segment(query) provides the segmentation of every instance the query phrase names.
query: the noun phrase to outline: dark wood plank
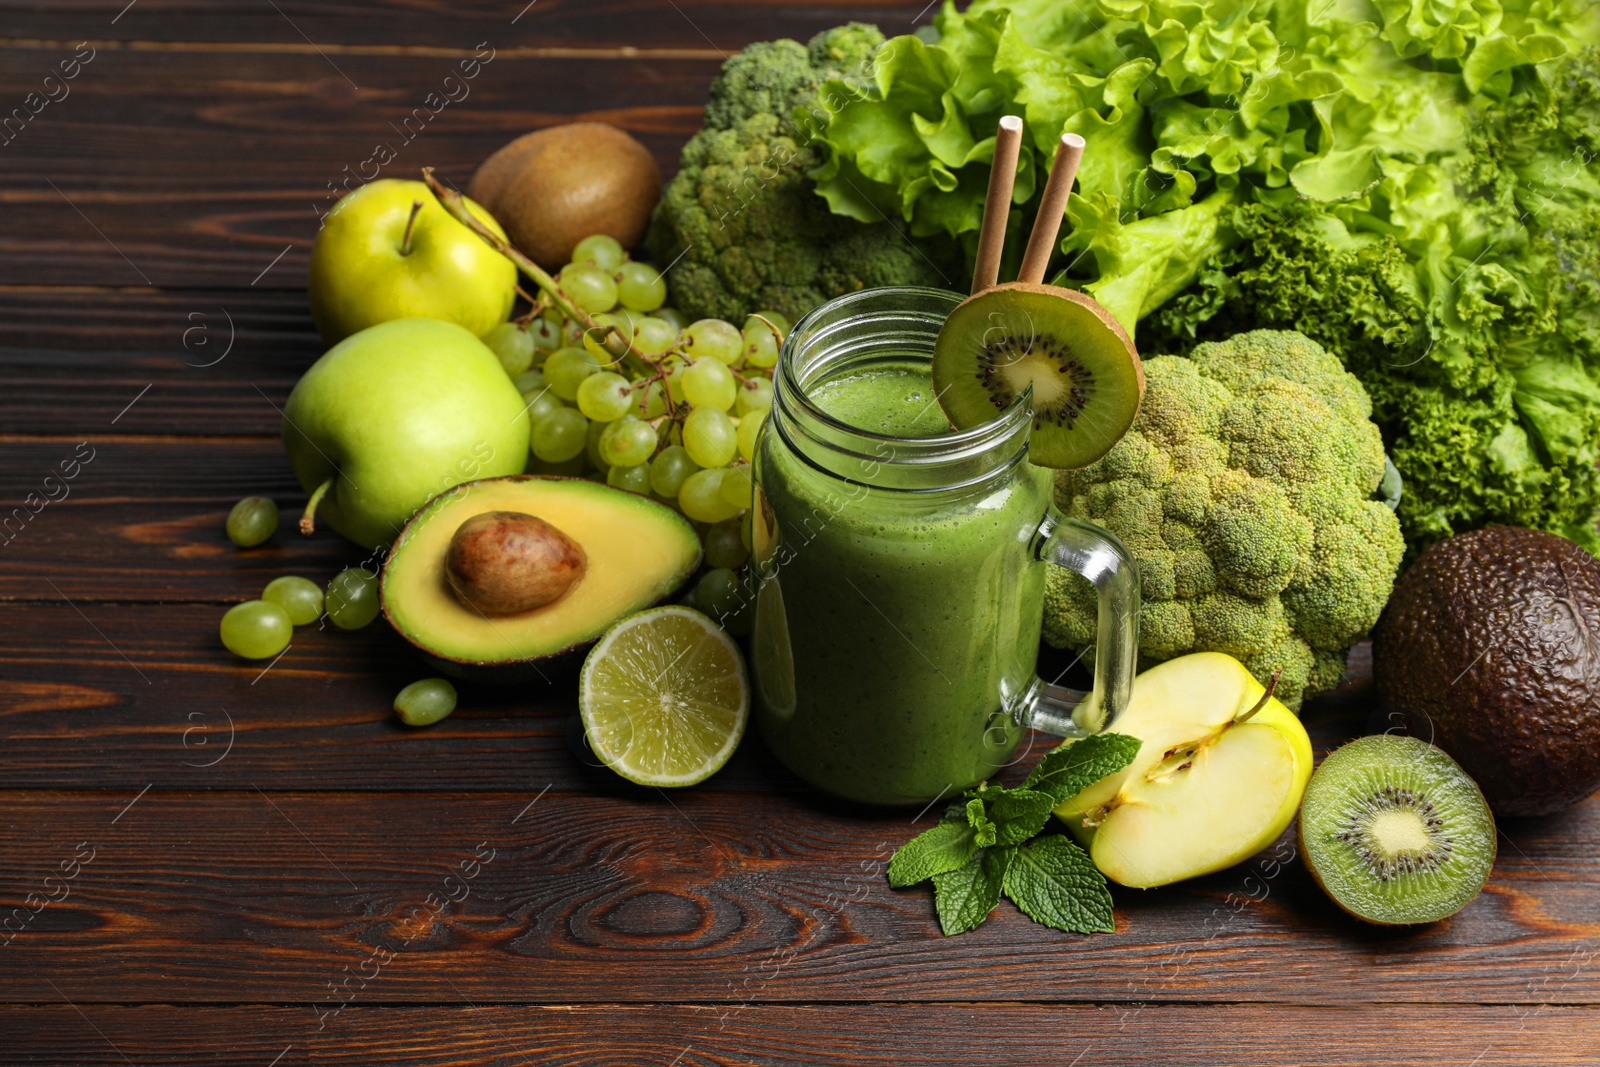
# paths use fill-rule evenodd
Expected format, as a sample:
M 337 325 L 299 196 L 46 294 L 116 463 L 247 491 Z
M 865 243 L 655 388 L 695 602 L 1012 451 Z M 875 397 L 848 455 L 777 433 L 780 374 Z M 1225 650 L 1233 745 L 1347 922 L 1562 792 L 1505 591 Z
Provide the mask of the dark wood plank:
M 20 298 L 42 305 L 31 314 L 13 319 L 7 329 L 30 336 L 46 336 L 54 346 L 0 347 L 6 387 L 0 394 L 0 434 L 109 439 L 132 435 L 274 437 L 280 432 L 280 408 L 300 375 L 324 350 L 311 324 L 303 291 L 263 293 L 250 290 L 154 293 L 133 299 L 108 299 L 78 291 L 0 290 L 0 316 Z M 44 307 L 59 316 L 48 324 Z
M 377 2 L 358 6 L 283 0 L 275 5 L 241 6 L 217 0 L 144 0 L 117 19 L 127 0 L 77 0 L 65 3 L 20 3 L 10 0 L 0 6 L 6 36 L 77 41 L 86 38 L 122 41 L 271 43 L 306 50 L 308 38 L 333 54 L 352 46 L 414 49 L 437 38 L 441 30 L 507 47 L 684 49 L 734 51 L 750 41 L 782 35 L 804 38 L 850 20 L 873 22 L 890 34 L 909 32 L 915 23 L 928 23 L 936 11 L 921 0 L 879 0 L 864 5 L 837 0 L 686 0 L 672 5 L 655 0 L 547 0 L 486 3 L 481 0 L 460 4 L 421 0 Z
M 870 1067 L 947 1063 L 1009 1067 L 1018 1063 L 1184 1067 L 1301 1067 L 1311 1061 L 1326 1067 L 1426 1067 L 1470 1063 L 1477 1067 L 1552 1067 L 1590 1065 L 1600 1040 L 1600 1009 L 1497 1006 L 1447 1009 L 1401 1005 L 1331 1008 L 1249 1005 L 1143 1007 L 1021 1004 L 937 1005 L 562 1006 L 553 1010 L 482 1004 L 419 1008 L 350 1007 L 320 1031 L 306 1007 L 248 1006 L 233 1008 L 88 1005 L 81 1015 L 57 997 L 53 1004 L 0 1009 L 0 1055 L 10 1062 L 68 1067 L 115 1062 L 211 1067 L 277 1063 L 282 1067 L 310 1064 L 410 1063 L 432 1067 L 561 1067 L 621 1064 L 677 1067 Z
M 414 178 L 425 164 L 463 185 L 481 160 L 512 138 L 533 129 L 583 117 L 611 122 L 639 136 L 671 174 L 681 144 L 700 126 L 701 110 L 721 59 L 659 55 L 498 55 L 430 117 L 424 103 L 472 52 L 476 38 L 439 33 L 439 42 L 459 51 L 441 55 L 341 54 L 338 74 L 318 53 L 234 49 L 106 48 L 81 70 L 68 97 L 46 107 L 5 146 L 7 165 L 0 173 L 0 200 L 9 222 L 0 238 L 0 283 L 188 287 L 302 287 L 318 219 L 345 189 L 356 187 L 378 144 L 389 144 L 395 155 L 380 175 Z M 68 51 L 52 47 L 0 47 L 0 98 L 21 101 Z
M 856 1001 L 1292 1001 L 1299 1003 L 1595 1003 L 1600 981 L 1592 956 L 1600 934 L 1600 800 L 1560 817 L 1509 825 L 1489 890 L 1454 919 L 1419 929 L 1373 929 L 1345 916 L 1321 894 L 1299 862 L 1257 862 L 1161 891 L 1117 891 L 1117 933 L 1084 938 L 1041 928 L 1004 903 L 980 930 L 951 939 L 939 936 L 928 890 L 891 891 L 881 873 L 889 855 L 920 826 L 901 813 L 836 813 L 797 797 L 689 791 L 628 797 L 559 793 L 533 775 L 516 793 L 73 792 L 0 792 L 0 854 L 7 857 L 3 899 L 8 910 L 45 891 L 70 894 L 40 911 L 0 953 L 0 985 L 9 1001 L 55 1003 L 57 986 L 78 1002 L 315 1002 L 378 950 L 395 958 L 357 994 L 360 1003 L 458 1002 Z M 93 857 L 66 886 L 43 880 L 76 853 Z M 477 851 L 486 859 L 468 882 L 445 880 Z
M 271 577 L 296 572 L 321 581 L 370 554 L 327 530 L 306 539 L 293 528 L 304 500 L 279 443 L 271 439 L 143 439 L 88 436 L 0 439 L 0 599 L 242 600 L 252 598 Z M 276 499 L 282 508 L 279 534 L 265 545 L 241 552 L 228 541 L 223 528 L 227 511 L 240 497 L 259 493 Z M 161 402 L 164 395 L 152 390 L 140 403 Z M 256 403 L 275 421 L 270 404 L 258 396 Z M 137 386 L 125 392 L 130 401 L 139 391 Z
M 76 602 L 9 606 L 0 644 L 0 784 L 49 789 L 243 789 L 254 783 L 296 789 L 511 791 L 536 780 L 559 789 L 627 796 L 635 791 L 584 753 L 573 719 L 577 698 L 573 670 L 551 670 L 549 681 L 511 687 L 461 683 L 458 710 L 449 720 L 422 731 L 402 726 L 392 712 L 393 695 L 407 683 L 436 673 L 382 622 L 355 633 L 301 627 L 284 656 L 273 664 L 237 660 L 221 646 L 217 634 L 221 606 L 137 606 Z M 796 792 L 802 787 L 754 742 L 714 779 L 712 789 Z

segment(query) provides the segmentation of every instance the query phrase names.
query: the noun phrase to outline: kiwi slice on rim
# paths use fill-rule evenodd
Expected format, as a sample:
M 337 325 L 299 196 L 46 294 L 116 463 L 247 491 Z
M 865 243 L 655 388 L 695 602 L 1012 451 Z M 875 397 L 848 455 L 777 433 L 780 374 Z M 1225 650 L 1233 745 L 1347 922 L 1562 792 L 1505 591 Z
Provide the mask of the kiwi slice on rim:
M 1314 772 L 1304 796 L 1299 825 L 1302 853 L 1316 880 L 1341 908 L 1368 922 L 1388 925 L 1432 922 L 1452 915 L 1476 897 L 1487 881 L 1497 850 L 1494 818 L 1475 782 L 1445 752 L 1415 737 L 1379 734 L 1354 740 L 1330 754 Z
M 1104 456 L 1132 424 L 1143 396 L 1145 375 L 1129 336 L 1106 309 L 1085 294 L 1054 286 L 1015 281 L 986 289 L 963 302 L 949 315 L 936 341 L 931 374 L 941 407 L 957 429 L 967 429 L 992 420 L 1031 386 L 1034 419 L 1029 457 L 1037 465 L 1059 469 L 1078 469 Z

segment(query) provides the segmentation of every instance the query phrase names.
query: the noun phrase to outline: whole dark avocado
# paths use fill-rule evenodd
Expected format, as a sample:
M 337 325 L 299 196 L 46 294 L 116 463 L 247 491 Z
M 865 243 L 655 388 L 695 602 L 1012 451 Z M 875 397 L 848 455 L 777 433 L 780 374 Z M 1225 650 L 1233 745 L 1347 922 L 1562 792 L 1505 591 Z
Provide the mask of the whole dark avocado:
M 1388 707 L 1403 713 L 1409 731 L 1447 751 L 1476 780 L 1496 815 L 1543 815 L 1566 809 L 1600 790 L 1600 562 L 1566 538 L 1521 528 L 1501 526 L 1460 534 L 1432 546 L 1401 576 L 1373 634 L 1374 675 L 1378 693 Z

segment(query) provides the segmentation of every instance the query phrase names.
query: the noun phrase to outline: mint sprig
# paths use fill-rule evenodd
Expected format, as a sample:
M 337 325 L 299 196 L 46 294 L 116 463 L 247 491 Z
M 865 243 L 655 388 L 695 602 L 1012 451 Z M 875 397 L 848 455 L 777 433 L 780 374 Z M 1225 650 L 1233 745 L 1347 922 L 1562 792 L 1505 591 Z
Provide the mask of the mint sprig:
M 1140 739 L 1118 734 L 1103 734 L 1063 745 L 1044 757 L 1020 787 L 1010 789 L 985 783 L 967 792 L 947 810 L 939 824 L 905 844 L 890 860 L 888 878 L 892 887 L 901 888 L 933 879 L 936 913 L 947 937 L 979 926 L 1005 895 L 1034 920 L 1060 930 L 1082 933 L 1113 931 L 1112 903 L 1105 879 L 1078 844 L 1060 833 L 1036 839 L 1055 806 L 1130 764 L 1140 749 Z

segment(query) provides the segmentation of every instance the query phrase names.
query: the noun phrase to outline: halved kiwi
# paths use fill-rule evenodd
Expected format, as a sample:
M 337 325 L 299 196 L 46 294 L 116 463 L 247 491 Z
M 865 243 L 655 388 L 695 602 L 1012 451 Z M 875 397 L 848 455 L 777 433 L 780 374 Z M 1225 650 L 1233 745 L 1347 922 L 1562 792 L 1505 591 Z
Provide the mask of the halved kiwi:
M 1368 922 L 1387 925 L 1431 922 L 1453 915 L 1478 895 L 1487 880 L 1497 851 L 1494 819 L 1477 785 L 1446 753 L 1419 739 L 1395 734 L 1361 737 L 1332 752 L 1315 771 L 1305 793 L 1299 824 L 1302 853 L 1316 880 L 1341 908 Z
M 1030 386 L 1033 392 L 1034 425 L 1030 442 L 1030 459 L 1038 465 L 1060 469 L 1078 469 L 1104 456 L 1134 422 L 1144 392 L 1144 377 L 1139 357 L 1128 335 L 1105 308 L 1083 293 L 1055 286 L 1017 282 L 991 287 L 967 299 L 950 314 L 937 338 L 932 366 L 933 383 L 944 412 L 959 430 L 991 421 Z

